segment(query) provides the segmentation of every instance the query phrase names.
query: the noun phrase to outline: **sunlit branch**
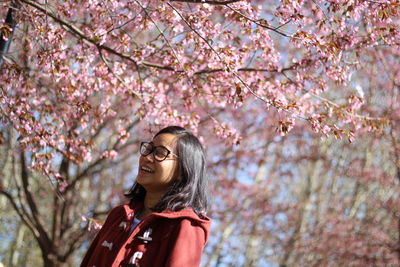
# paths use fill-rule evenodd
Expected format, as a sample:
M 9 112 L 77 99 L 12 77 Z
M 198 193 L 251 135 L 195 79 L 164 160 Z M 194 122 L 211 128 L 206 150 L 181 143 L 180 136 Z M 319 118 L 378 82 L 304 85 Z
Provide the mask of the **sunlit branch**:
M 268 99 L 265 99 L 254 92 L 248 84 L 243 80 L 239 74 L 228 66 L 224 61 L 216 50 L 212 46 L 197 30 L 193 28 L 190 24 L 176 8 L 174 8 L 171 4 L 167 3 L 181 18 L 190 29 L 204 41 L 217 56 L 221 62 L 225 65 L 226 70 L 232 73 L 249 91 L 253 96 L 269 105 L 273 106 L 278 109 L 280 109 L 291 114 L 290 110 L 286 109 L 283 107 L 274 105 L 274 102 Z M 351 114 L 347 111 L 343 111 L 347 114 L 362 119 L 379 121 L 383 118 L 377 118 L 355 114 Z M 327 103 L 339 108 L 337 104 L 327 99 L 321 97 L 315 94 L 314 96 Z M 301 119 L 308 121 L 307 118 L 299 116 L 295 116 Z M 250 68 L 245 68 L 241 70 L 255 70 Z M 289 37 L 291 36 L 286 36 Z
M 299 39 L 298 37 L 294 37 L 278 30 L 282 25 L 277 27 L 277 28 L 270 27 L 270 26 L 263 23 L 258 20 L 253 19 L 237 10 L 233 8 L 228 5 L 225 5 L 234 12 L 250 21 L 263 28 L 265 28 L 275 32 L 283 36 L 293 39 Z M 289 23 L 290 22 L 286 22 L 285 24 Z
M 276 30 L 280 29 L 280 28 L 285 26 L 291 22 L 292 20 L 293 19 L 289 19 L 289 20 L 282 24 L 274 28 Z
M 144 61 L 138 62 L 131 57 L 127 54 L 122 53 L 116 50 L 105 45 L 99 45 L 97 41 L 90 38 L 85 35 L 80 29 L 64 20 L 57 17 L 44 7 L 37 3 L 27 0 L 19 0 L 35 8 L 48 15 L 61 25 L 67 30 L 73 34 L 77 37 L 83 39 L 87 43 L 91 45 L 95 45 L 100 50 L 105 50 L 110 53 L 134 63 L 137 67 L 142 66 L 160 69 L 174 72 L 183 73 L 186 71 L 182 69 L 176 69 L 171 66 L 165 65 Z M 240 68 L 236 71 L 251 72 L 278 72 L 278 70 L 263 69 L 251 68 Z M 207 73 L 223 72 L 225 70 L 221 68 L 217 68 L 215 69 L 207 69 L 194 72 L 194 75 L 197 75 Z M 104 61 L 104 56 L 100 58 Z M 106 64 L 108 68 L 110 66 Z M 134 94 L 137 95 L 137 93 Z
M 136 117 L 136 119 L 130 123 L 126 128 L 125 126 L 125 131 L 128 132 L 130 132 L 133 128 L 134 127 L 138 124 L 140 120 L 139 117 Z M 112 150 L 116 150 L 121 147 L 119 147 L 119 146 L 121 142 L 121 140 L 122 139 L 118 138 L 112 147 Z
M 112 48 L 104 45 L 100 45 L 97 41 L 85 35 L 80 29 L 64 20 L 58 17 L 41 5 L 35 2 L 33 2 L 29 0 L 20 0 L 20 1 L 29 5 L 37 9 L 51 17 L 53 19 L 69 31 L 73 33 L 76 36 L 83 39 L 84 41 L 88 43 L 96 46 L 101 49 L 103 49 L 111 53 L 112 54 L 117 55 L 132 62 L 136 65 L 138 65 L 137 64 L 136 60 L 135 60 L 127 54 L 126 54 L 119 52 Z
M 136 19 L 136 15 L 135 17 L 130 19 L 118 26 L 114 27 L 108 31 L 107 30 L 107 34 L 108 34 L 115 30 L 122 28 L 128 24 Z
M 348 115 L 361 119 L 373 121 L 382 121 L 383 119 L 384 118 L 377 117 L 373 117 L 356 114 L 351 113 L 341 108 L 340 105 L 326 98 L 325 98 L 313 93 L 310 93 L 312 96 L 336 108 L 343 110 L 343 112 L 347 115 Z
M 242 0 L 233 0 L 221 1 L 203 0 L 169 0 L 172 2 L 180 2 L 191 3 L 202 4 L 219 5 L 225 5 L 237 2 L 239 2 Z
M 110 72 L 126 87 L 125 81 L 114 72 L 109 65 L 107 61 L 102 54 L 102 50 L 105 50 L 113 54 L 128 60 L 132 62 L 137 66 L 137 62 L 128 55 L 117 51 L 107 46 L 98 44 L 96 41 L 86 36 L 80 29 L 73 25 L 59 18 L 47 10 L 47 8 L 40 5 L 34 2 L 27 0 L 21 0 L 21 1 L 30 5 L 38 9 L 43 12 L 44 12 L 56 21 L 65 27 L 71 32 L 80 38 L 81 38 L 90 44 L 95 45 L 99 49 L 99 53 L 102 60 L 106 65 Z M 130 89 L 129 90 L 131 93 L 140 98 L 139 94 Z
M 100 57 L 103 62 L 107 67 L 111 74 L 113 74 L 117 79 L 119 81 L 127 88 L 128 88 L 129 92 L 133 95 L 141 99 L 141 96 L 127 85 L 124 79 L 115 73 L 109 64 L 107 60 L 103 54 L 102 50 L 99 47 L 99 53 Z
M 147 11 L 145 7 L 141 5 L 142 4 L 138 1 L 134 1 L 142 8 L 143 11 L 154 25 L 160 34 L 166 42 L 168 46 L 171 50 L 174 56 L 178 62 L 181 68 L 183 69 L 183 65 L 180 60 L 175 50 L 172 46 L 168 39 L 165 35 L 164 33 L 159 27 L 156 22 L 155 22 Z
M 311 1 L 320 9 L 324 16 L 327 21 L 329 21 L 329 19 L 324 10 L 319 4 L 320 3 L 318 3 L 314 0 Z
M 286 68 L 280 69 L 275 69 L 255 68 L 248 67 L 244 68 L 239 68 L 238 67 L 237 72 L 267 72 L 274 73 L 274 72 L 278 73 L 282 73 L 286 71 L 294 69 L 298 64 L 294 65 L 291 66 Z M 197 75 L 209 73 L 213 73 L 226 71 L 226 69 L 220 68 L 216 68 L 214 69 L 208 69 L 200 70 L 194 73 L 194 75 Z
M 239 74 L 225 63 L 221 56 L 208 41 L 207 39 L 206 39 L 194 28 L 192 26 L 183 16 L 178 10 L 169 3 L 166 4 L 171 7 L 180 17 L 190 29 L 204 41 L 207 45 L 216 55 L 220 61 L 225 67 L 225 71 L 227 71 L 237 78 L 241 84 L 243 84 L 246 89 L 257 99 L 261 101 L 278 109 L 280 109 L 286 112 L 290 113 L 291 112 L 283 107 L 277 106 L 273 101 L 269 99 L 265 99 L 254 92 L 254 91 L 242 78 Z M 307 119 L 302 117 L 297 116 L 297 117 L 305 120 Z
M 185 69 L 176 69 L 172 67 L 146 61 L 138 62 L 127 54 L 125 54 L 105 45 L 100 45 L 97 40 L 90 38 L 83 33 L 80 29 L 55 15 L 40 4 L 29 0 L 19 0 L 33 7 L 48 15 L 70 32 L 76 36 L 82 39 L 89 44 L 94 45 L 100 50 L 104 50 L 112 54 L 120 57 L 134 63 L 137 69 L 142 66 L 160 69 L 180 73 L 185 73 Z M 198 31 L 192 27 L 188 21 L 183 16 L 180 12 L 169 3 L 166 4 L 175 10 L 188 27 L 205 42 L 225 66 L 225 68 L 208 69 L 200 70 L 194 73 L 194 75 L 229 71 L 231 73 L 248 89 L 250 93 L 258 99 L 270 105 L 275 106 L 273 102 L 256 94 L 244 80 L 240 76 L 238 72 L 282 72 L 293 68 L 290 68 L 279 70 L 275 69 L 253 68 L 240 68 L 236 70 L 231 69 L 223 60 L 220 55 L 204 37 L 200 35 Z M 208 1 L 224 5 L 236 13 L 261 27 L 266 28 L 286 37 L 291 38 L 297 38 L 279 31 L 275 28 L 269 26 L 261 22 L 251 18 L 227 5 L 229 1 L 222 2 L 212 1 Z M 352 116 L 369 120 L 381 120 L 381 118 L 376 118 L 352 114 Z M 329 100 L 318 97 L 323 101 L 335 107 L 335 103 L 331 103 Z M 201 3 L 201 2 L 182 0 L 176 0 L 182 2 L 188 2 Z M 277 105 L 276 108 L 291 112 L 282 107 Z M 107 62 L 102 54 L 100 54 L 101 58 L 104 62 Z M 107 63 L 108 68 L 110 69 L 110 67 Z

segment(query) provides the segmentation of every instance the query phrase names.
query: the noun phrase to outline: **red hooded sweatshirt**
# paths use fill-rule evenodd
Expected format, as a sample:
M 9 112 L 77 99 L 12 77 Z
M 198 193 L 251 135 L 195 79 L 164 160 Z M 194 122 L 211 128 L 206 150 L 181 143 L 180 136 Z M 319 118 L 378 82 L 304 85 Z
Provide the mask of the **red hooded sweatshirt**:
M 89 248 L 81 264 L 81 267 L 115 267 L 126 266 L 157 267 L 186 267 L 199 266 L 203 249 L 208 239 L 208 235 L 210 226 L 210 219 L 206 217 L 202 219 L 190 208 L 175 212 L 166 210 L 160 213 L 152 213 L 140 222 L 129 236 L 129 233 L 135 213 L 142 209 L 143 203 L 134 204 L 117 206 L 110 212 L 103 226 Z

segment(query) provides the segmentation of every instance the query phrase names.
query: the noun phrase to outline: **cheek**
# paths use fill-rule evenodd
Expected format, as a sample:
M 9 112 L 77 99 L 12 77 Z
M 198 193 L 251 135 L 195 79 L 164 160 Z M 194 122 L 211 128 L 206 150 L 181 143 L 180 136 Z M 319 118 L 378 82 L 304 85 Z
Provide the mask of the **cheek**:
M 173 172 L 173 179 L 175 180 L 180 179 L 180 169 L 178 164 L 177 163 L 174 167 Z
M 178 166 L 175 164 L 168 164 L 168 165 L 163 168 L 162 167 L 163 178 L 167 180 L 171 180 L 175 179 L 179 170 Z
M 180 166 L 178 164 L 175 166 L 174 175 L 175 177 L 179 178 L 181 174 L 180 173 Z

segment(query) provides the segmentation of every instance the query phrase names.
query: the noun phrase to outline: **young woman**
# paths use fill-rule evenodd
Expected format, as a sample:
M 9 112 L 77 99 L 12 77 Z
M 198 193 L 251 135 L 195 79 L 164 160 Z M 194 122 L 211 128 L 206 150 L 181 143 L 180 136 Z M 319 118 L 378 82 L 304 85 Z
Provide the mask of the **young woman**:
M 130 200 L 129 204 L 116 207 L 109 214 L 102 228 L 92 243 L 83 260 L 80 267 L 87 266 L 106 267 L 115 266 L 168 267 L 186 267 L 199 266 L 202 252 L 208 238 L 210 220 L 205 214 L 207 207 L 207 186 L 205 153 L 201 144 L 195 136 L 182 127 L 171 126 L 161 130 L 156 134 L 151 142 L 142 142 L 140 149 L 139 169 L 135 184 L 126 195 Z

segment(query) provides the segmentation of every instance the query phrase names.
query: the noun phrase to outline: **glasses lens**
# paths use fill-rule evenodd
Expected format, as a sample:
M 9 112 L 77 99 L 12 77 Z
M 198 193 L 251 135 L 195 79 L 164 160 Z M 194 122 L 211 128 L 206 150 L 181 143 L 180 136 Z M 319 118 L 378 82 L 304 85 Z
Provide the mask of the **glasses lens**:
M 142 156 L 146 156 L 150 154 L 152 152 L 153 146 L 149 143 L 143 142 L 142 144 L 141 142 L 140 153 Z
M 155 150 L 154 155 L 156 160 L 161 161 L 163 160 L 168 156 L 169 152 L 166 148 L 162 147 L 157 147 Z

